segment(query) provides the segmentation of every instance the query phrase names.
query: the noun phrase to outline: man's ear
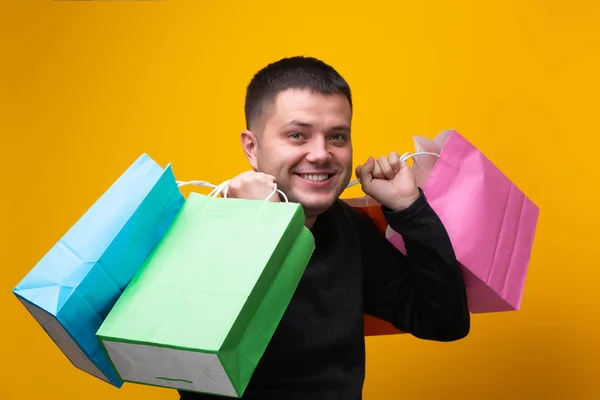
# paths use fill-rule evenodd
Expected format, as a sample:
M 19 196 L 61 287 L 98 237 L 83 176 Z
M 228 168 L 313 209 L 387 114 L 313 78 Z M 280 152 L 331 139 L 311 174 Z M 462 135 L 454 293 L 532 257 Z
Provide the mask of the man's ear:
M 258 170 L 257 163 L 257 157 L 256 153 L 258 144 L 256 136 L 249 130 L 244 130 L 241 134 L 241 143 L 245 154 L 253 170 L 256 171 Z

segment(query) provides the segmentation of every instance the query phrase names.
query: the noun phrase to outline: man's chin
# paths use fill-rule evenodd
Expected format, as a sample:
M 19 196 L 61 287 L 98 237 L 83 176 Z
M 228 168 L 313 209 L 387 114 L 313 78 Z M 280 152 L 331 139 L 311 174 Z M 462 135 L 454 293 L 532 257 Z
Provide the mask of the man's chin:
M 298 201 L 302 206 L 307 217 L 316 216 L 326 211 L 336 202 L 336 198 L 332 196 L 327 198 L 321 199 L 298 199 Z

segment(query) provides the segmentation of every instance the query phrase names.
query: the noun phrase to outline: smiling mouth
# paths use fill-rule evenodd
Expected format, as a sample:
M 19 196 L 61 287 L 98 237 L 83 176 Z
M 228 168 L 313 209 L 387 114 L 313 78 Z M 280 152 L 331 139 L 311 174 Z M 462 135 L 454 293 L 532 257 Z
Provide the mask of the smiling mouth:
M 298 174 L 301 178 L 310 182 L 312 182 L 319 183 L 324 182 L 331 178 L 334 175 L 330 174 Z

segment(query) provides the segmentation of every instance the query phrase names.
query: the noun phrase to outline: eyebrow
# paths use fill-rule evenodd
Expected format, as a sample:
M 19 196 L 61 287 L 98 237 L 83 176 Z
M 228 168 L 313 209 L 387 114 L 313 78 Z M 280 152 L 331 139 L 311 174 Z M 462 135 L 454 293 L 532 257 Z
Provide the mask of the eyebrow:
M 291 120 L 285 125 L 288 126 L 297 126 L 307 128 L 312 128 L 313 126 L 312 124 L 305 122 L 297 120 Z M 328 130 L 333 131 L 341 131 L 348 132 L 350 131 L 350 127 L 346 125 L 342 124 L 343 125 L 335 125 Z

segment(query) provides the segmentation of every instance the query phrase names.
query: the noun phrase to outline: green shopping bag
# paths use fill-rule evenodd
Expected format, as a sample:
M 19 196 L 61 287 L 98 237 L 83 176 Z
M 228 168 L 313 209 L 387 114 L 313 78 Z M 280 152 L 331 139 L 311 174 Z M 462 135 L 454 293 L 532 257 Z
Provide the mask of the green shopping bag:
M 300 204 L 212 197 L 191 193 L 170 228 L 116 303 L 97 333 L 111 361 L 123 381 L 235 397 L 241 397 L 291 298 L 314 250 L 314 237 L 304 225 L 305 216 Z

